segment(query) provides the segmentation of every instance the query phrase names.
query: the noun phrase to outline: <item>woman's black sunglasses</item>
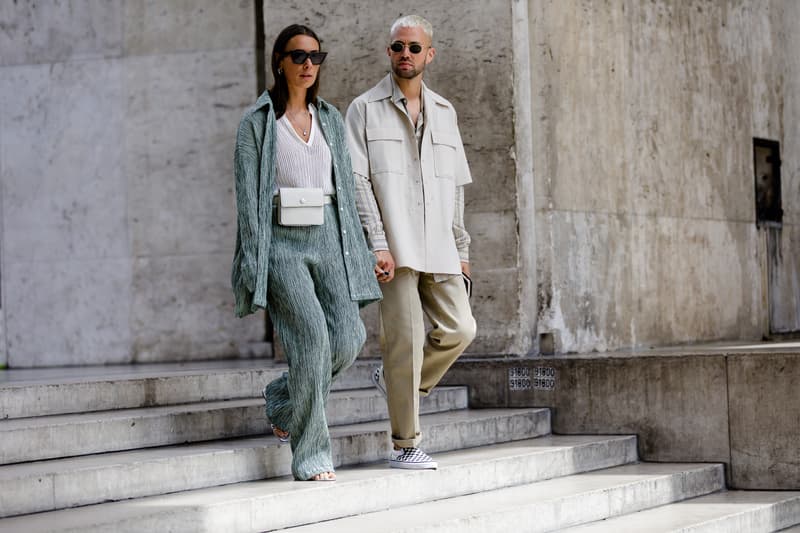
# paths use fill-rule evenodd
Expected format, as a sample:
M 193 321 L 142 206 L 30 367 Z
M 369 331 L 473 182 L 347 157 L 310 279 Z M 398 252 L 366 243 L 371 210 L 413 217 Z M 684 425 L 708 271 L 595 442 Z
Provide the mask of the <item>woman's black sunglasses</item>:
M 396 41 L 390 44 L 390 48 L 393 52 L 398 53 L 403 51 L 406 45 L 402 42 Z M 413 43 L 408 45 L 409 51 L 413 54 L 417 54 L 421 52 L 423 48 L 419 43 Z
M 313 65 L 321 65 L 327 56 L 327 52 L 314 51 L 312 52 L 308 52 L 298 49 L 284 52 L 282 56 L 290 56 L 293 63 L 299 65 L 305 63 L 306 60 L 310 58 Z

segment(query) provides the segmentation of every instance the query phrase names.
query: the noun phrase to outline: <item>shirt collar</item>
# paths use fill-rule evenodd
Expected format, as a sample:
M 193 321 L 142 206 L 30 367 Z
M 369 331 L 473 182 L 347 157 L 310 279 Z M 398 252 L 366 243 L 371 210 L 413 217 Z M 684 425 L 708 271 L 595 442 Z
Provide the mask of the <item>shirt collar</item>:
M 407 103 L 407 98 L 403 93 L 399 86 L 396 82 L 394 75 L 390 74 L 391 86 L 392 90 L 391 97 L 393 102 L 397 105 L 401 105 L 405 107 Z M 421 85 L 420 101 L 421 99 L 420 105 L 421 109 L 424 109 L 424 102 L 425 86 L 424 81 Z

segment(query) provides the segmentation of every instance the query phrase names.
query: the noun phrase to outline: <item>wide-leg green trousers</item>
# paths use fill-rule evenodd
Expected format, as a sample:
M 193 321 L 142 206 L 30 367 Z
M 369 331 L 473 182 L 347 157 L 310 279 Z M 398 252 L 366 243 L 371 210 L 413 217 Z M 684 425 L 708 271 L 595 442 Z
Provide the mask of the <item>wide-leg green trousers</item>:
M 365 342 L 366 334 L 357 303 L 350 298 L 335 204 L 327 204 L 325 208 L 325 224 L 318 226 L 288 227 L 273 224 L 269 263 L 268 310 L 285 350 L 289 368 L 287 373 L 267 385 L 264 391 L 267 415 L 272 423 L 291 434 L 292 472 L 295 479 L 306 480 L 321 472 L 333 471 L 330 440 L 325 411 L 325 405 L 333 379 L 352 364 Z

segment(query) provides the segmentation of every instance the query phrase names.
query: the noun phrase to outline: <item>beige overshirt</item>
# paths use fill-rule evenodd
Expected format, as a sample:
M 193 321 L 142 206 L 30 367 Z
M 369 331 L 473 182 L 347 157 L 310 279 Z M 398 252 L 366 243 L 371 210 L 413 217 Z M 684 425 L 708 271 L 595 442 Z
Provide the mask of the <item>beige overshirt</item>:
M 355 178 L 368 180 L 380 211 L 380 221 L 397 267 L 408 267 L 421 272 L 448 274 L 461 273 L 460 261 L 467 257 L 466 248 L 459 253 L 454 234 L 454 218 L 457 205 L 456 188 L 472 182 L 458 127 L 455 109 L 447 100 L 423 85 L 423 112 L 424 130 L 421 143 L 417 143 L 414 128 L 401 102 L 393 98 L 394 84 L 390 73 L 374 87 L 354 100 L 348 110 L 346 120 L 348 140 Z M 371 228 L 366 227 L 368 242 Z

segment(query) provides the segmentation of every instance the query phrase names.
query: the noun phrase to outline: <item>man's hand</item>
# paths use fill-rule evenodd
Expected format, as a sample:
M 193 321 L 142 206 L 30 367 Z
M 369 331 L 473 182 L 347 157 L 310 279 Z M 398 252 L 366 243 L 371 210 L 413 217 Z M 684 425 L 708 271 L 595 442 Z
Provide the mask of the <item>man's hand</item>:
M 461 264 L 461 271 L 469 277 L 471 277 L 471 273 L 470 266 L 469 262 L 462 261 Z
M 386 283 L 392 280 L 395 274 L 395 263 L 392 254 L 387 250 L 380 250 L 374 252 L 377 259 L 377 263 L 375 269 L 376 277 L 380 283 Z

